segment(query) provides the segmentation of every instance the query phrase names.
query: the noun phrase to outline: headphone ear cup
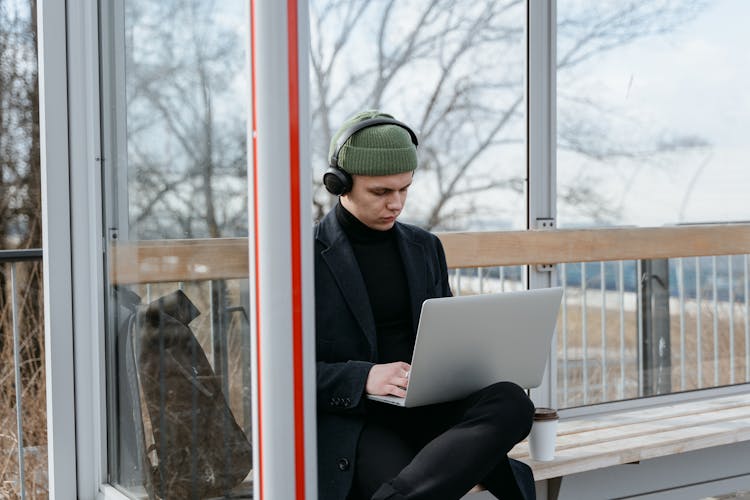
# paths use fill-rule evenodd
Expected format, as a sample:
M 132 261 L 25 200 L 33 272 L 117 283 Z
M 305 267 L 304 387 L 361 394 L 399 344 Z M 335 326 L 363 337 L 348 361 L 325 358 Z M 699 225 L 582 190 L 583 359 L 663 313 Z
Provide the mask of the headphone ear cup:
M 350 191 L 352 187 L 352 179 L 350 174 L 340 168 L 334 167 L 330 167 L 323 176 L 323 182 L 328 192 L 334 195 L 340 196 Z

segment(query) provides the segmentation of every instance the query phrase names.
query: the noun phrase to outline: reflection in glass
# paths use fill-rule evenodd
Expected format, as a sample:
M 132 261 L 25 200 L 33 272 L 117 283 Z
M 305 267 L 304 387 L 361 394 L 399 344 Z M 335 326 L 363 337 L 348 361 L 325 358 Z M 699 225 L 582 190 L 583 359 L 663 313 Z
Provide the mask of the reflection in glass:
M 107 342 L 110 470 L 114 483 L 131 495 L 151 494 L 162 498 L 252 497 L 252 476 L 249 290 L 245 261 L 227 255 L 226 237 L 247 237 L 248 185 L 246 180 L 248 93 L 246 69 L 247 4 L 239 1 L 167 0 L 127 0 L 103 7 L 104 45 L 102 66 L 111 69 L 103 94 L 110 122 L 105 124 L 105 157 L 116 159 L 108 165 L 105 199 L 109 244 L 107 257 L 114 271 L 109 278 Z M 150 258 L 138 249 L 146 246 L 160 255 Z M 218 269 L 207 280 L 206 269 Z
M 247 235 L 246 127 L 247 80 L 245 74 L 245 45 L 244 2 L 181 0 L 153 1 L 134 0 L 125 2 L 125 64 L 127 104 L 127 149 L 129 229 L 130 239 L 217 237 Z
M 750 106 L 745 93 L 750 57 L 745 49 L 750 40 L 742 20 L 750 14 L 750 5 L 740 0 L 701 1 L 695 0 L 635 2 L 560 0 L 558 4 L 557 82 L 559 223 L 563 226 L 598 225 L 628 225 L 651 226 L 689 222 L 724 222 L 750 219 L 744 188 L 750 180 L 745 160 L 750 153 L 744 132 L 750 124 Z

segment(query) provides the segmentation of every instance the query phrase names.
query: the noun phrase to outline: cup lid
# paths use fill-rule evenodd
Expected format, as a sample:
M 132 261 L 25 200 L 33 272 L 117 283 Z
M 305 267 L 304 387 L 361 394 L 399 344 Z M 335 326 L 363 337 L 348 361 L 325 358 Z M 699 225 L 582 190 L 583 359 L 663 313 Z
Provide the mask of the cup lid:
M 555 420 L 559 418 L 556 410 L 551 408 L 535 408 L 534 421 Z

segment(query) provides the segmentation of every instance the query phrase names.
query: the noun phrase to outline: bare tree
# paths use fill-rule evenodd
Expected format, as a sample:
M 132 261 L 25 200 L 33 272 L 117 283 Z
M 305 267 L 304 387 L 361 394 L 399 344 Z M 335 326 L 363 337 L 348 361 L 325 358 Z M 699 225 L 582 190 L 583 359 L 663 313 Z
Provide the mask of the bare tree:
M 241 1 L 165 0 L 160 2 L 133 0 L 126 3 L 126 57 L 128 176 L 129 230 L 131 239 L 210 238 L 247 235 L 248 193 L 246 159 L 246 110 L 243 105 L 248 100 L 244 46 L 240 30 L 244 28 Z M 215 280 L 210 285 L 210 316 L 212 331 L 225 332 L 230 322 L 228 286 L 226 280 Z M 214 355 L 216 373 L 227 373 L 226 358 Z
M 2 0 L 0 4 L 0 194 L 0 247 L 26 248 L 41 247 L 41 219 L 38 82 L 36 54 L 36 1 L 21 3 Z
M 243 79 L 244 52 L 242 42 L 236 31 L 218 21 L 223 13 L 216 2 L 193 0 L 170 0 L 163 2 L 128 2 L 126 12 L 127 134 L 131 233 L 138 238 L 215 237 L 246 234 L 247 193 L 246 184 L 246 130 L 242 105 L 244 94 L 237 95 L 237 82 Z
M 424 227 L 446 229 L 465 226 L 468 215 L 474 220 L 496 212 L 497 197 L 519 196 L 523 189 L 525 171 L 519 167 L 519 151 L 524 142 L 523 89 L 525 2 L 520 0 L 484 1 L 423 0 L 419 2 L 348 0 L 316 0 L 311 2 L 314 165 L 320 172 L 327 162 L 329 137 L 346 116 L 362 108 L 379 108 L 400 115 L 418 130 L 420 141 L 420 180 L 415 186 L 416 203 L 410 203 L 409 217 Z M 576 4 L 559 19 L 558 75 L 572 74 L 580 64 L 642 38 L 667 33 L 691 19 L 704 7 L 704 1 L 682 2 L 660 0 L 652 2 L 584 2 Z M 675 133 L 643 134 L 635 145 L 607 135 L 609 116 L 600 104 L 564 94 L 559 98 L 577 101 L 570 115 L 560 116 L 558 147 L 603 161 L 622 156 L 646 159 L 707 146 L 700 138 L 686 138 Z M 562 186 L 560 202 L 575 206 L 597 219 L 616 219 L 617 208 L 584 181 L 572 186 Z M 323 189 L 316 174 L 315 201 L 317 217 L 326 211 L 332 200 Z

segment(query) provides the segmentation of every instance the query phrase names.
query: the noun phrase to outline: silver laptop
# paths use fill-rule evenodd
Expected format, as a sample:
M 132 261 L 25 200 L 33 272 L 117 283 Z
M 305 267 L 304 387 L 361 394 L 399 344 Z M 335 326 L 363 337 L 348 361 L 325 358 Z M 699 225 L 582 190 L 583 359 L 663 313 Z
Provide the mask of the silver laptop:
M 561 287 L 510 292 L 429 299 L 423 303 L 411 365 L 406 397 L 367 395 L 370 399 L 407 407 L 413 407 L 459 399 L 496 382 L 511 381 L 526 389 L 540 386 L 548 358 L 562 296 Z

